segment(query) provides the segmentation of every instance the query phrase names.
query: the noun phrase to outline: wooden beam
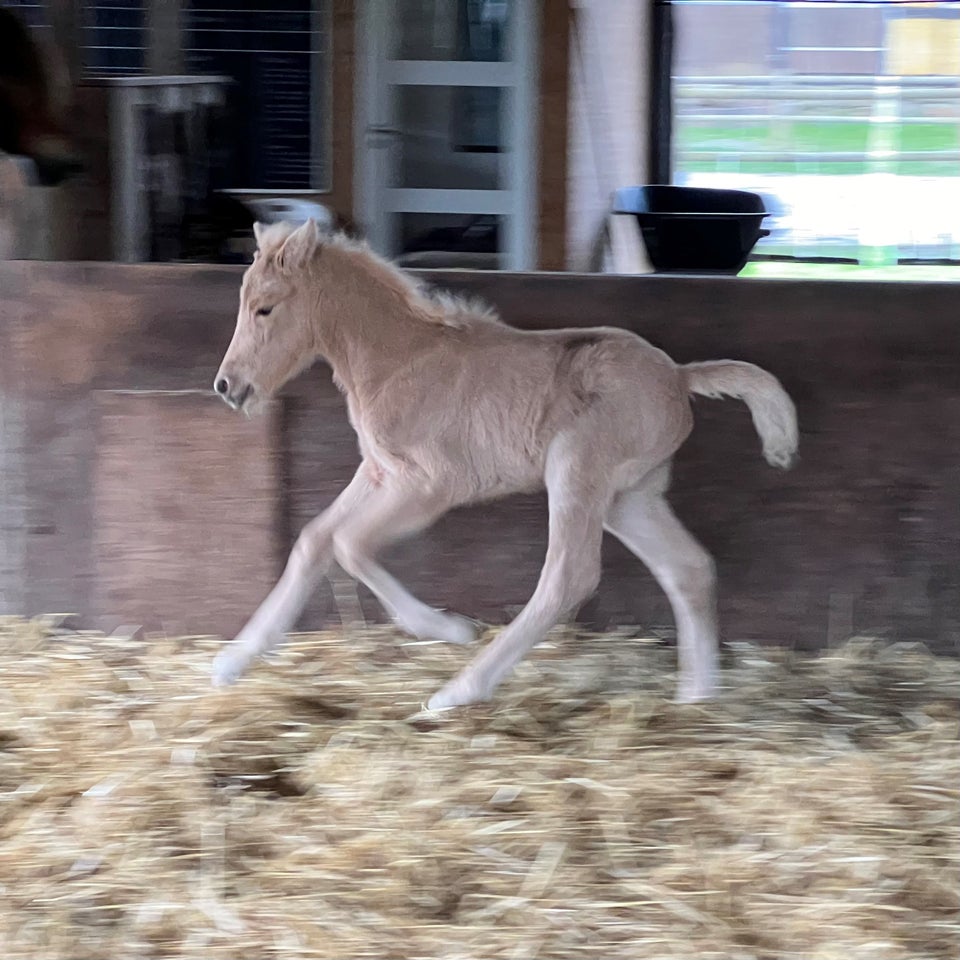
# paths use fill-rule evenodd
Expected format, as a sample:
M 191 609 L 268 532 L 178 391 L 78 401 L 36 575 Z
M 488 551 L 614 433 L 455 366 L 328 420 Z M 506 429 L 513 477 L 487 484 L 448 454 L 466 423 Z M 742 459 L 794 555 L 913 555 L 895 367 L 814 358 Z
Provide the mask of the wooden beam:
M 538 127 L 540 167 L 538 190 L 538 236 L 539 246 L 538 267 L 542 270 L 563 270 L 567 268 L 566 234 L 568 174 L 569 125 L 568 110 L 569 96 L 571 11 L 569 0 L 541 0 L 542 6 L 540 21 L 540 87 Z

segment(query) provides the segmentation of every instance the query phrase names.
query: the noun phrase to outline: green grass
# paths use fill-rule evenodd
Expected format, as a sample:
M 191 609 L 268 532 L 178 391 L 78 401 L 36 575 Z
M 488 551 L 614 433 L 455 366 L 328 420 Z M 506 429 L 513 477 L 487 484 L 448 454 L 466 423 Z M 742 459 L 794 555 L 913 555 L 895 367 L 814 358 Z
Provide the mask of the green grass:
M 815 263 L 772 261 L 749 262 L 737 276 L 748 278 L 891 281 L 908 282 L 921 281 L 944 282 L 960 282 L 960 266 L 911 264 L 871 267 L 857 264 L 835 263 Z
M 754 150 L 781 151 L 787 157 L 793 152 L 861 152 L 867 149 L 872 126 L 867 120 L 851 118 L 849 122 L 828 122 L 809 120 L 787 121 L 778 126 L 765 118 L 758 118 L 757 123 L 678 123 L 675 131 L 678 149 L 715 150 L 719 153 L 715 161 L 680 161 L 683 171 L 704 172 L 727 169 L 753 173 L 810 173 L 856 175 L 870 170 L 869 161 L 839 161 L 826 159 L 814 161 L 751 161 L 739 159 L 738 154 L 746 154 Z M 917 123 L 885 125 L 880 131 L 886 139 L 885 148 L 895 152 L 957 151 L 957 157 L 952 160 L 916 160 L 899 162 L 894 158 L 889 169 L 901 175 L 960 176 L 960 124 Z

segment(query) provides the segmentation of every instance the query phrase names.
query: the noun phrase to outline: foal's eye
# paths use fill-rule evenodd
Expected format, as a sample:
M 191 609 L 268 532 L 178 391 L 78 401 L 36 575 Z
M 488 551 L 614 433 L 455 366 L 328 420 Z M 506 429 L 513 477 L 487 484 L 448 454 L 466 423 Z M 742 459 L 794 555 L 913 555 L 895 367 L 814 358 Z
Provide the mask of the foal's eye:
M 262 307 L 257 309 L 256 314 L 259 316 L 269 316 L 274 308 L 272 307 Z

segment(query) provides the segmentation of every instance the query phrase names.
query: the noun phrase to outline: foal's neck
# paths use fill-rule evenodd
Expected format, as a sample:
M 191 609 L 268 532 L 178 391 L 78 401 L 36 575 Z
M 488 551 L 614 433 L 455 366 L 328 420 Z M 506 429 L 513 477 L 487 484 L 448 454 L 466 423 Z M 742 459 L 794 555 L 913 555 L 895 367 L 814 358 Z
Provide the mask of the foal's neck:
M 324 256 L 336 256 L 336 262 L 329 263 L 325 272 L 328 277 L 336 277 L 335 289 L 329 283 L 324 316 L 314 318 L 322 327 L 317 338 L 324 356 L 333 369 L 334 377 L 345 392 L 361 405 L 399 371 L 410 365 L 415 358 L 433 345 L 442 334 L 442 327 L 425 321 L 418 313 L 417 306 L 403 286 L 391 273 L 392 268 L 355 251 L 324 251 Z

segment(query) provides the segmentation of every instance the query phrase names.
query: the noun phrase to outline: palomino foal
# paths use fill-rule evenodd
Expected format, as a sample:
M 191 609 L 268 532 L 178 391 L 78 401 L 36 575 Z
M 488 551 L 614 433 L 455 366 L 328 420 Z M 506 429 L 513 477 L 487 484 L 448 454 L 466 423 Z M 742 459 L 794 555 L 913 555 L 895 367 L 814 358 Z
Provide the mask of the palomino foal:
M 384 546 L 423 529 L 455 506 L 546 488 L 549 500 L 549 542 L 539 581 L 527 605 L 473 661 L 428 701 L 432 710 L 487 700 L 513 667 L 561 618 L 574 612 L 599 584 L 602 534 L 607 529 L 648 565 L 670 600 L 678 626 L 679 701 L 705 699 L 715 694 L 718 654 L 713 560 L 674 516 L 666 500 L 671 458 L 692 430 L 691 394 L 742 398 L 751 412 L 768 463 L 789 467 L 798 441 L 795 407 L 774 376 L 747 362 L 723 361 L 679 365 L 632 332 L 609 328 L 525 332 L 504 325 L 491 310 L 456 297 L 428 292 L 365 246 L 341 237 L 321 237 L 312 219 L 296 229 L 288 224 L 256 225 L 257 252 L 243 279 L 237 325 L 215 381 L 215 389 L 232 408 L 250 413 L 319 357 L 330 363 L 357 434 L 362 461 L 355 476 L 329 508 L 303 528 L 280 580 L 233 642 L 218 653 L 212 673 L 215 684 L 230 684 L 292 627 L 333 560 L 374 593 L 401 628 L 417 636 L 464 644 L 476 636 L 471 621 L 433 609 L 414 597 L 375 560 Z

